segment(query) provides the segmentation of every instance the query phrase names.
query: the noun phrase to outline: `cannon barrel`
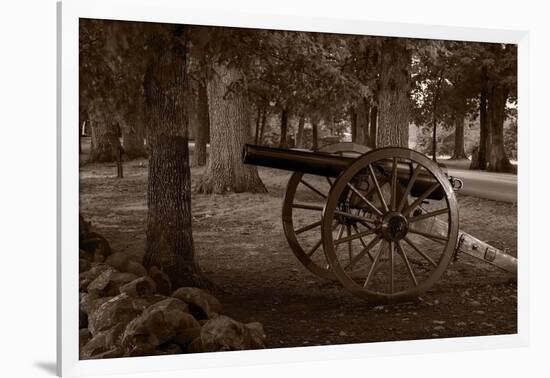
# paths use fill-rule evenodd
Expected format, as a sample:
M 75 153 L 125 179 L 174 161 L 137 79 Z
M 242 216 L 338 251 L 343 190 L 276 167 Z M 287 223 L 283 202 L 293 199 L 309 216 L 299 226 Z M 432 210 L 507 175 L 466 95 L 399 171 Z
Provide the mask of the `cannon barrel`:
M 284 149 L 247 144 L 243 147 L 242 159 L 243 163 L 253 165 L 329 177 L 336 177 L 356 160 L 356 158 L 345 156 L 337 156 L 326 153 Z M 424 170 L 418 176 L 411 190 L 411 196 L 418 197 L 434 184 L 438 181 L 429 173 Z M 412 165 L 407 163 L 399 163 L 397 169 L 397 176 L 399 180 L 403 185 L 407 184 L 413 172 Z M 443 189 L 441 186 L 431 193 L 428 198 L 434 200 L 439 200 L 443 198 L 445 194 Z M 378 167 L 386 172 L 391 172 L 392 162 L 390 158 L 386 162 L 382 161 L 377 164 Z M 440 167 L 446 171 L 444 166 Z

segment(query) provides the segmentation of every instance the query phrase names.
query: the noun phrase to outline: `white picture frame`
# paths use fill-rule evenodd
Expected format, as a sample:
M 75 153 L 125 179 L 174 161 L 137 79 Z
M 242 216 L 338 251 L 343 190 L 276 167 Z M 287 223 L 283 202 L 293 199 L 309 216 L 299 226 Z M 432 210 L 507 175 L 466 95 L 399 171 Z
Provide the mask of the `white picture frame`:
M 528 81 L 529 37 L 526 31 L 517 31 L 374 22 L 326 18 L 311 18 L 270 14 L 250 14 L 238 12 L 220 12 L 190 7 L 177 0 L 148 1 L 144 0 L 89 0 L 84 2 L 66 1 L 58 3 L 58 97 L 58 142 L 58 183 L 57 287 L 58 293 L 57 314 L 57 373 L 63 376 L 71 376 L 181 370 L 186 369 L 319 360 L 355 358 L 367 356 L 379 356 L 524 346 L 528 343 L 529 324 L 528 281 L 529 252 L 528 237 L 528 194 L 529 166 L 528 143 Z M 512 43 L 518 46 L 518 159 L 521 163 L 518 172 L 518 218 L 523 220 L 518 223 L 518 333 L 514 335 L 491 336 L 330 346 L 165 356 L 121 358 L 102 360 L 79 360 L 78 321 L 78 245 L 79 173 L 78 130 L 73 125 L 78 122 L 78 18 L 93 18 L 138 21 L 296 30 L 435 39 Z

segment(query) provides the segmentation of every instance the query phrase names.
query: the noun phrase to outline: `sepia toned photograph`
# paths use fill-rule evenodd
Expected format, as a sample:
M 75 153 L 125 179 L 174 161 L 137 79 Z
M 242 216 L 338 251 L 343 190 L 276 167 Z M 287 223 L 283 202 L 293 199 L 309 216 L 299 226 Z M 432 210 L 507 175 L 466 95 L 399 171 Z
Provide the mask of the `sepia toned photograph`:
M 79 18 L 79 118 L 78 123 L 79 147 L 79 356 L 81 360 L 482 336 L 518 334 L 517 258 L 518 254 L 518 144 L 517 45 L 513 44 L 158 23 Z

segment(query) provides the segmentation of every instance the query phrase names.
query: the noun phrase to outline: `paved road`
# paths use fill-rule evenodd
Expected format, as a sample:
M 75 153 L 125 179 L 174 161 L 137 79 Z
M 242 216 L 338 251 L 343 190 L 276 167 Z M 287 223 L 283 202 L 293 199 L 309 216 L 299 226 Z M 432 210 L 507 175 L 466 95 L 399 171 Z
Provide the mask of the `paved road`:
M 463 180 L 464 184 L 464 188 L 459 191 L 461 193 L 478 197 L 514 203 L 517 202 L 517 175 L 509 174 L 497 173 L 478 171 L 473 171 L 465 169 L 448 168 L 448 174 L 454 176 Z

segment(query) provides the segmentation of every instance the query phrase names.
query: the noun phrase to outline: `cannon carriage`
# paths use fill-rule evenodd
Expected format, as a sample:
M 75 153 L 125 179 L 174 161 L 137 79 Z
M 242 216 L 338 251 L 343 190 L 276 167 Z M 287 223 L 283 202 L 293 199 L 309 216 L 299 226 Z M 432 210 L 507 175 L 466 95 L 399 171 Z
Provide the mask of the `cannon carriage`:
M 338 281 L 353 294 L 371 301 L 386 303 L 416 298 L 435 284 L 458 253 L 465 253 L 494 265 L 509 272 L 516 273 L 517 259 L 459 230 L 459 210 L 454 191 L 462 186 L 460 179 L 447 176 L 445 167 L 410 149 L 393 147 L 370 150 L 366 147 L 352 143 L 340 143 L 324 147 L 318 152 L 299 150 L 287 150 L 246 144 L 243 150 L 243 163 L 292 171 L 284 196 L 282 215 L 284 233 L 291 248 L 298 259 L 309 271 L 322 278 Z

